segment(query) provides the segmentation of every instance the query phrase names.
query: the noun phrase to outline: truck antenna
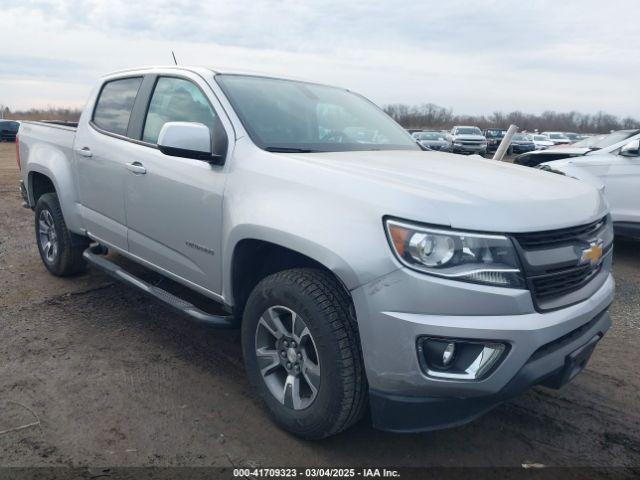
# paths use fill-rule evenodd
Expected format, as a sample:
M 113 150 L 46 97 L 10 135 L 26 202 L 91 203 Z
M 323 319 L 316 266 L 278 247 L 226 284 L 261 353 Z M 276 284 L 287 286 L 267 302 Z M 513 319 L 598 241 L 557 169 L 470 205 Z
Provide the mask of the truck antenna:
M 175 66 L 176 65 L 177 67 L 178 63 L 176 59 L 175 53 L 172 50 L 171 52 Z

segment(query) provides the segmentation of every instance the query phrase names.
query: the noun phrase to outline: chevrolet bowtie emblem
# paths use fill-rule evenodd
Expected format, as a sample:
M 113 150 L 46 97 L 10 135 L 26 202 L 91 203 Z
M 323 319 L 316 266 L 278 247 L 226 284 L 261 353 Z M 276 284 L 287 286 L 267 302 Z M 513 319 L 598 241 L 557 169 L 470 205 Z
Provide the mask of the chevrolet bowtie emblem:
M 591 265 L 596 265 L 600 260 L 602 256 L 603 252 L 602 244 L 604 243 L 599 238 L 596 242 L 592 242 L 589 248 L 582 251 L 581 259 L 581 263 L 591 263 Z

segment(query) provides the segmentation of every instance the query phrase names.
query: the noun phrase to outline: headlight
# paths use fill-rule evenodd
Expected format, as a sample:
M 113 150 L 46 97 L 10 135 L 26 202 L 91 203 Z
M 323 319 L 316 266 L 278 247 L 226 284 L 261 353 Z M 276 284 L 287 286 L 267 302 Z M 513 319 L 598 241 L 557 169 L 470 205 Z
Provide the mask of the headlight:
M 433 275 L 450 279 L 497 286 L 516 288 L 526 288 L 514 247 L 510 239 L 504 236 L 424 227 L 404 222 L 387 219 L 385 225 L 390 245 L 400 262 L 412 269 Z

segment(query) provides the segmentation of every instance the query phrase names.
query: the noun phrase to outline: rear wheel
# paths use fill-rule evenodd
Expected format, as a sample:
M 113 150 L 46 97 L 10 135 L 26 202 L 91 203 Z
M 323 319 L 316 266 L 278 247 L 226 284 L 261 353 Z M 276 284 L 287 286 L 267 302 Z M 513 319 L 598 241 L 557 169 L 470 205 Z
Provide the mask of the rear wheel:
M 247 301 L 242 324 L 242 344 L 246 368 L 250 381 L 274 421 L 285 430 L 302 437 L 312 439 L 324 438 L 344 430 L 361 418 L 366 400 L 366 383 L 354 313 L 349 296 L 329 273 L 312 269 L 293 269 L 274 274 L 261 281 L 255 288 Z
M 35 231 L 38 248 L 43 263 L 50 272 L 57 276 L 69 276 L 84 271 L 86 264 L 82 256 L 83 251 L 88 245 L 88 241 L 74 235 L 67 229 L 56 193 L 46 193 L 39 198 L 35 209 Z

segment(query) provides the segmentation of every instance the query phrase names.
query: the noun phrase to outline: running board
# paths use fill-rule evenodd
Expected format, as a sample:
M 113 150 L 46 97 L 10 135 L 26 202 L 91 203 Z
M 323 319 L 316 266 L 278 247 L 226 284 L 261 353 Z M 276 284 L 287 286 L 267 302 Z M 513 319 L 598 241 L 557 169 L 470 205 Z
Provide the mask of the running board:
M 121 267 L 104 257 L 100 252 L 100 246 L 87 248 L 83 253 L 83 258 L 96 267 L 102 270 L 111 276 L 121 281 L 137 288 L 143 291 L 192 319 L 216 328 L 226 329 L 231 328 L 237 328 L 238 324 L 233 315 L 212 315 L 198 308 L 192 304 L 160 288 L 150 284 L 126 271 Z

